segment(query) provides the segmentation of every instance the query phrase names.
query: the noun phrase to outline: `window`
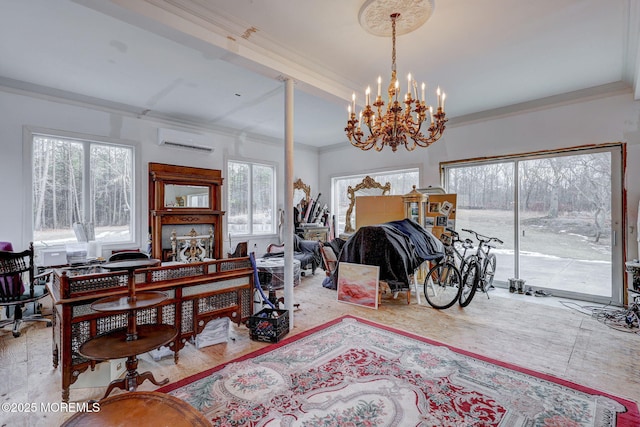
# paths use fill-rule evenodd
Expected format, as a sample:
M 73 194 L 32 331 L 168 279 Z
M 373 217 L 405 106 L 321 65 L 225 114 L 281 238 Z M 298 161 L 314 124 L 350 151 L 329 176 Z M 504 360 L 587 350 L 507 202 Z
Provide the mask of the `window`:
M 33 240 L 37 243 L 43 243 L 48 245 L 75 242 L 74 224 L 84 224 L 84 230 L 97 241 L 105 243 L 133 241 L 132 219 L 133 205 L 133 163 L 134 151 L 133 147 L 99 142 L 38 134 L 32 134 L 32 184 Z
M 338 177 L 332 179 L 332 195 L 333 199 L 332 210 L 334 212 L 336 220 L 336 230 L 344 231 L 346 212 L 350 202 L 347 196 L 347 190 L 349 186 L 353 187 L 360 183 L 367 175 L 384 186 L 388 181 L 391 185 L 390 195 L 403 195 L 409 193 L 412 189 L 414 185 L 419 186 L 419 168 L 411 168 L 402 170 L 363 174 Z M 352 222 L 355 218 L 355 209 L 352 215 Z
M 534 289 L 545 288 L 557 296 L 570 297 L 599 302 L 622 301 L 621 286 L 622 246 L 615 237 L 621 232 L 621 174 L 622 150 L 618 144 L 599 148 L 572 149 L 551 153 L 547 152 L 480 161 L 452 162 L 444 166 L 447 191 L 457 194 L 456 230 L 471 229 L 485 235 L 498 237 L 506 243 L 493 250 L 497 257 L 496 280 L 504 284 L 512 277 L 523 279 Z M 462 231 L 463 237 L 471 237 Z
M 229 161 L 227 165 L 228 198 L 227 203 L 228 208 L 227 219 L 228 232 L 232 235 L 255 235 L 274 234 L 276 230 L 275 219 L 276 215 L 275 200 L 275 167 L 271 165 L 239 161 Z
M 185 206 L 194 207 L 201 207 L 205 208 L 208 207 L 209 195 L 207 194 L 195 194 L 191 195 L 187 195 L 187 205 Z

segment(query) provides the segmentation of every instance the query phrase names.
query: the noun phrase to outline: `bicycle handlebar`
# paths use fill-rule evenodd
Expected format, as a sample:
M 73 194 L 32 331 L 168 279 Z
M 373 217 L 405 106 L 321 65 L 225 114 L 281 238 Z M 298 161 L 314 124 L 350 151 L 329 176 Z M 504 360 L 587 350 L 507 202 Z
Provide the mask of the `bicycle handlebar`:
M 500 244 L 504 244 L 504 242 L 498 238 L 494 237 L 490 237 L 482 235 L 472 230 L 468 229 L 463 229 L 461 230 L 475 235 L 476 239 L 484 243 L 490 243 L 488 242 L 494 241 L 500 243 Z

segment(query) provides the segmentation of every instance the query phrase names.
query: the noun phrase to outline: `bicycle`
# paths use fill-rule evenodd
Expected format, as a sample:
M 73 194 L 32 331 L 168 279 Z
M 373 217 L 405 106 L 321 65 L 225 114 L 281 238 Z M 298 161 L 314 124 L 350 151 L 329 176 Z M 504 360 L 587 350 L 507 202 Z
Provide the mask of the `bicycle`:
M 468 257 L 467 262 L 467 268 L 463 280 L 464 286 L 460 293 L 459 302 L 460 306 L 465 307 L 470 304 L 479 286 L 481 291 L 486 293 L 488 299 L 489 297 L 488 291 L 492 286 L 496 269 L 496 255 L 490 252 L 493 242 L 503 244 L 503 241 L 498 238 L 485 236 L 467 228 L 461 230 L 473 234 L 478 242 L 476 253 Z
M 468 250 L 474 248 L 473 242 L 468 238 L 463 241 L 460 237 L 459 233 L 454 230 L 450 228 L 445 229 L 451 236 L 451 242 L 453 245 L 452 249 L 455 257 L 454 262 L 458 268 L 462 276 L 464 282 L 464 277 L 466 272 L 469 267 L 469 263 L 470 255 L 469 258 L 466 254 Z M 441 241 L 443 237 L 446 241 L 449 238 L 445 236 L 441 236 Z
M 445 254 L 429 271 L 426 276 L 424 284 L 424 292 L 427 302 L 433 307 L 437 309 L 445 309 L 451 307 L 455 302 L 459 300 L 463 287 L 462 275 L 456 263 L 456 256 L 464 263 L 465 256 L 458 251 L 454 244 L 454 239 L 459 240 L 457 233 L 453 232 L 454 237 L 444 234 L 440 237 L 444 247 Z M 449 228 L 447 231 L 452 232 Z

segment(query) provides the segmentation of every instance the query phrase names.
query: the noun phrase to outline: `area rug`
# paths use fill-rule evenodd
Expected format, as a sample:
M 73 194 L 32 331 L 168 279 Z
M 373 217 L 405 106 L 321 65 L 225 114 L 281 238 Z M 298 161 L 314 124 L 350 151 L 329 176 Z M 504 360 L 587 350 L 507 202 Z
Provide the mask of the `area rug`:
M 493 360 L 358 318 L 346 316 L 230 362 L 159 389 L 187 402 L 206 415 L 213 426 L 509 426 L 571 427 L 576 426 L 639 426 L 640 420 L 637 405 L 630 401 L 565 381 Z

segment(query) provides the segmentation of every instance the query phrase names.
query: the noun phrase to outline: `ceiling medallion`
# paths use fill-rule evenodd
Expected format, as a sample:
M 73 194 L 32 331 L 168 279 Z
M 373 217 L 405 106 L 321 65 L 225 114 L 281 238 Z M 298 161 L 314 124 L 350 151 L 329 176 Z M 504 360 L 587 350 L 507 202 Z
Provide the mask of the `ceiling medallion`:
M 402 19 L 399 19 L 396 24 L 396 34 L 401 35 L 409 33 L 421 27 L 432 15 L 434 8 L 434 0 L 367 0 L 360 9 L 358 16 L 359 23 L 364 30 L 376 36 L 390 37 L 392 29 L 389 23 L 389 17 L 394 13 L 402 13 Z
M 446 120 L 444 106 L 446 95 L 438 88 L 436 92 L 436 109 L 426 104 L 425 83 L 421 83 L 421 93 L 419 98 L 417 82 L 409 73 L 407 81 L 407 92 L 400 98 L 400 89 L 396 74 L 396 35 L 400 28 L 406 33 L 411 32 L 426 22 L 432 14 L 434 6 L 433 0 L 369 0 L 362 7 L 359 14 L 360 25 L 373 34 L 382 36 L 390 34 L 381 28 L 386 25 L 392 37 L 392 60 L 391 77 L 387 91 L 388 99 L 386 111 L 383 112 L 384 102 L 381 95 L 381 77 L 378 77 L 377 96 L 374 103 L 370 104 L 371 90 L 369 86 L 365 92 L 365 109 L 356 115 L 356 97 L 354 92 L 348 111 L 348 119 L 345 131 L 351 144 L 363 150 L 375 149 L 380 152 L 387 144 L 395 152 L 401 144 L 410 152 L 418 146 L 427 147 L 440 139 L 445 129 Z M 422 126 L 429 116 L 429 127 L 425 129 L 426 135 L 422 133 Z M 368 131 L 368 136 L 363 132 L 363 128 Z M 401 104 L 405 104 L 404 111 Z

